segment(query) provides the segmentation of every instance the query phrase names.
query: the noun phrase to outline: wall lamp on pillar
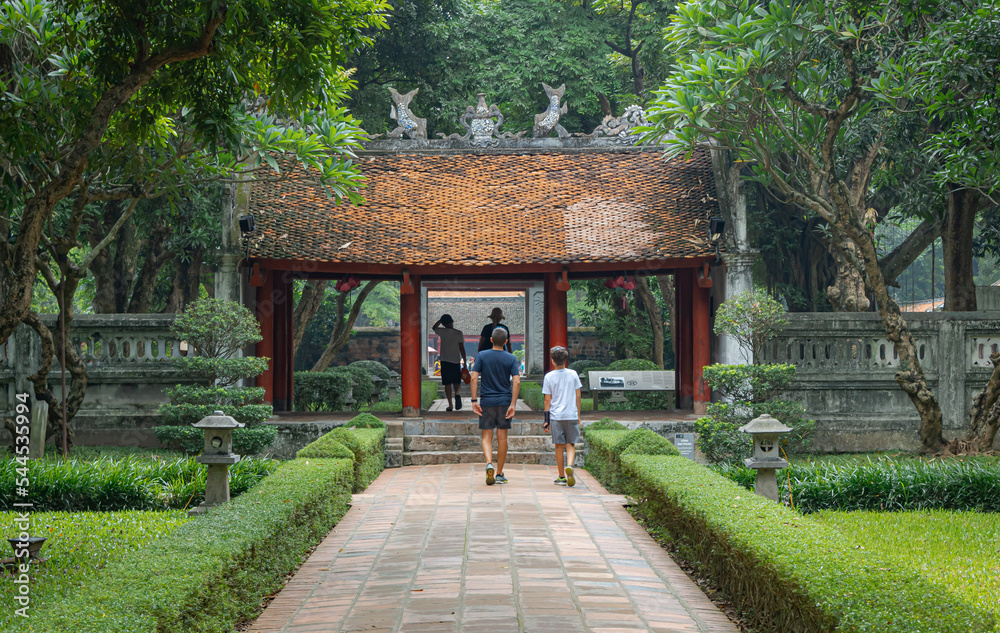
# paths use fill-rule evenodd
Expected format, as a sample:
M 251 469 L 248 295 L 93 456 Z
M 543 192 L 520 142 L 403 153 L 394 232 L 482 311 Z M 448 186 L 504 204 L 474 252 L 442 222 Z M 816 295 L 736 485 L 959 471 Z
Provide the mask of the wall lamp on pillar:
M 415 294 L 415 289 L 410 280 L 410 274 L 408 269 L 403 269 L 403 280 L 402 284 L 400 288 L 400 294 Z
M 243 236 L 247 236 L 251 234 L 255 233 L 255 220 L 253 215 L 241 215 L 239 218 L 239 222 L 240 230 Z
M 565 266 L 562 270 L 562 276 L 561 280 L 556 285 L 556 289 L 562 292 L 568 292 L 571 288 L 570 284 L 568 280 L 568 270 Z
M 716 242 L 721 238 L 725 227 L 725 222 L 723 218 L 717 217 L 711 217 L 709 220 L 709 226 L 708 230 L 709 236 L 709 241 Z

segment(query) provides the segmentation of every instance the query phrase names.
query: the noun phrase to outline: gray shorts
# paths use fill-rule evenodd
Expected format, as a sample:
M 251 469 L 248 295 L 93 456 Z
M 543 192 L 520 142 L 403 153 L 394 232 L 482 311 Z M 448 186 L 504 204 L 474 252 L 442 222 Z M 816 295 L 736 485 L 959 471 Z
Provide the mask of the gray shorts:
M 511 429 L 513 419 L 508 419 L 505 417 L 509 405 L 507 406 L 494 406 L 482 407 L 483 413 L 480 417 L 479 422 L 479 430 Z
M 554 444 L 574 444 L 578 442 L 580 434 L 578 420 L 550 420 L 550 431 L 552 438 Z

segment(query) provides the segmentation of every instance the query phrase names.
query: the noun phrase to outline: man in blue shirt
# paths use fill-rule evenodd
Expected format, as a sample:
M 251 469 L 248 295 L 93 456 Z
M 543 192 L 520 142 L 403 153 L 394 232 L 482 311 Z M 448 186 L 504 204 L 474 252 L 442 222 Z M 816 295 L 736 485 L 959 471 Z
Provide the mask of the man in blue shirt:
M 486 473 L 486 485 L 508 483 L 503 471 L 508 446 L 507 438 L 514 414 L 519 391 L 520 377 L 519 373 L 520 363 L 514 355 L 504 349 L 507 338 L 507 329 L 497 327 L 493 330 L 491 338 L 492 349 L 478 352 L 471 374 L 471 395 L 474 412 L 480 416 L 479 425 L 482 436 L 482 449 L 487 462 Z M 493 432 L 495 428 L 498 443 L 497 460 L 498 469 L 494 470 L 492 455 Z M 482 380 L 481 403 L 477 396 L 480 376 Z

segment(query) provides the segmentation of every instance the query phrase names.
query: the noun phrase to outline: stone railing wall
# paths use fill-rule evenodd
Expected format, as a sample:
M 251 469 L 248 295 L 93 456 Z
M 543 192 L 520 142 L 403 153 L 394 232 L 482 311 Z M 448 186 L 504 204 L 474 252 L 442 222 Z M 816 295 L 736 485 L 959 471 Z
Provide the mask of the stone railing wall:
M 170 360 L 184 354 L 186 346 L 169 332 L 175 315 L 82 315 L 74 317 L 69 336 L 87 364 L 88 382 L 85 401 L 72 423 L 79 444 L 117 444 L 148 445 L 156 443 L 150 428 L 156 424 L 158 406 L 166 401 L 164 389 L 185 381 Z M 26 326 L 22 325 L 4 345 L 0 345 L 0 415 L 10 416 L 16 393 L 32 392 L 26 377 L 36 371 L 40 357 L 40 339 Z M 49 374 L 49 382 L 56 397 L 61 398 L 61 379 L 58 355 Z M 55 316 L 47 315 L 42 320 L 51 328 L 55 327 Z
M 785 362 L 797 366 L 795 382 L 785 396 L 805 403 L 810 418 L 817 421 L 816 449 L 826 451 L 915 449 L 920 447 L 918 434 L 919 418 L 907 394 L 902 391 L 894 379 L 900 362 L 877 314 L 800 313 L 789 315 L 789 322 L 779 337 L 762 354 L 761 362 Z M 909 313 L 904 316 L 915 338 L 921 362 L 930 385 L 942 408 L 946 438 L 951 438 L 964 433 L 973 397 L 986 384 L 990 371 L 989 354 L 1000 347 L 1000 312 L 976 312 L 972 313 Z

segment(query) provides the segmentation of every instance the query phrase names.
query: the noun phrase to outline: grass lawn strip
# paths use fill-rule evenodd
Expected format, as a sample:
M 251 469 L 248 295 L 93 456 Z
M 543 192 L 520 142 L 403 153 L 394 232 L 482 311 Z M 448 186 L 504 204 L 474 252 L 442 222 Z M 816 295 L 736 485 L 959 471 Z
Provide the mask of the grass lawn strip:
M 300 564 L 305 554 L 339 521 L 349 506 L 353 469 L 352 461 L 344 459 L 298 459 L 282 464 L 275 473 L 235 500 L 183 525 L 166 536 L 112 564 L 82 592 L 78 592 L 36 615 L 25 630 L 50 633 L 150 633 L 190 631 L 229 632 L 238 621 L 253 616 L 261 599 L 280 588 L 285 575 Z
M 621 459 L 622 478 L 631 482 L 631 492 L 651 521 L 669 531 L 681 556 L 708 574 L 761 630 L 872 633 L 943 633 L 996 630 L 993 614 L 943 591 L 917 572 L 900 567 L 868 550 L 862 550 L 837 530 L 753 494 L 717 474 L 684 458 L 625 454 Z
M 819 522 L 837 527 L 854 541 L 886 558 L 918 571 L 935 583 L 960 597 L 964 601 L 990 611 L 1000 618 L 1000 513 L 928 511 L 889 513 L 824 511 L 814 516 Z
M 31 535 L 48 538 L 39 555 L 50 560 L 43 563 L 31 565 L 30 579 L 31 603 L 28 613 L 31 618 L 42 608 L 64 599 L 93 579 L 106 565 L 119 561 L 132 552 L 169 533 L 189 520 L 185 513 L 178 511 L 155 512 L 143 511 L 102 512 L 70 512 L 33 513 Z M 14 512 L 0 513 L 0 524 L 7 526 L 3 539 L 16 537 L 19 531 L 13 525 Z M 26 620 L 14 616 L 12 607 L 0 613 L 0 629 L 23 624 Z M 4 604 L 14 605 L 14 597 L 17 587 L 12 581 L 13 575 L 7 574 L 2 591 Z

